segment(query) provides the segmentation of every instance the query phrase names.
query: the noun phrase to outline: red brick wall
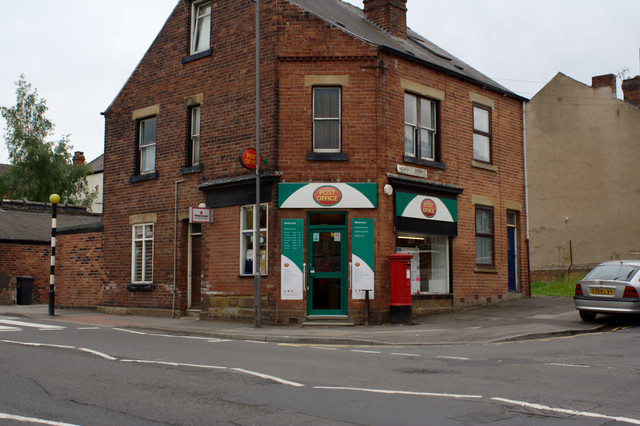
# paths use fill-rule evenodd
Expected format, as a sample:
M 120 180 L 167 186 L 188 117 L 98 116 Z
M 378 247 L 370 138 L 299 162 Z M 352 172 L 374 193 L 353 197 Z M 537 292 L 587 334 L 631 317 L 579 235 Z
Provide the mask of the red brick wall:
M 507 293 L 506 226 L 505 201 L 520 203 L 519 241 L 522 291 L 527 290 L 521 102 L 401 58 L 384 53 L 284 1 L 266 1 L 262 13 L 261 111 L 262 115 L 261 147 L 268 164 L 264 171 L 281 171 L 281 182 L 376 182 L 379 187 L 377 210 L 349 210 L 349 217 L 373 217 L 376 225 L 376 297 L 372 302 L 372 310 L 388 311 L 389 266 L 386 256 L 395 250 L 393 198 L 381 194 L 389 172 L 395 173 L 397 164 L 403 164 L 403 91 L 399 82 L 404 78 L 446 93 L 441 106 L 441 134 L 443 170 L 426 167 L 431 181 L 455 185 L 465 190 L 458 198 L 458 236 L 453 239 L 453 274 L 454 304 L 461 305 L 501 300 Z M 129 80 L 105 114 L 104 253 L 107 289 L 102 304 L 134 307 L 171 308 L 174 278 L 178 286 L 177 309 L 186 309 L 187 225 L 175 223 L 175 211 L 182 218 L 189 207 L 205 202 L 204 193 L 196 186 L 210 180 L 254 173 L 241 167 L 237 157 L 243 148 L 253 146 L 255 137 L 254 47 L 254 3 L 238 2 L 237 8 L 213 7 L 212 55 L 183 64 L 181 59 L 188 55 L 190 3 L 182 0 Z M 203 225 L 203 296 L 252 296 L 253 278 L 239 276 L 240 205 L 214 209 L 212 225 Z M 348 162 L 308 161 L 307 154 L 311 152 L 311 87 L 305 85 L 305 75 L 349 75 L 349 84 L 342 89 L 342 146 Z M 154 291 L 145 293 L 125 290 L 131 279 L 131 215 L 155 214 L 154 263 Z M 306 217 L 306 210 L 277 210 L 277 187 L 273 186 L 269 214 L 269 273 L 263 280 L 263 293 L 269 298 L 267 309 L 306 312 L 306 302 L 279 301 L 279 228 L 282 217 Z M 136 123 L 132 118 L 132 111 L 159 104 L 156 156 L 157 179 L 130 184 L 136 151 Z M 472 104 L 469 100 L 470 90 L 493 100 L 493 156 L 497 172 L 472 167 Z M 495 198 L 497 204 L 494 210 L 496 273 L 475 273 L 475 243 L 473 195 Z M 182 175 L 179 169 L 185 162 L 189 112 L 183 99 L 202 93 L 201 159 L 203 172 Z M 176 228 L 177 248 L 177 277 L 173 276 L 174 232 Z M 349 302 L 350 309 L 361 309 L 362 301 Z
M 84 233 L 58 234 L 56 240 L 56 294 L 55 298 L 56 306 L 65 307 L 96 307 L 100 305 L 105 292 L 109 293 L 106 285 L 105 266 L 103 262 L 102 247 L 102 232 L 97 231 Z
M 0 244 L 0 292 L 5 293 L 0 295 L 0 299 L 8 301 L 10 292 L 12 292 L 12 297 L 15 302 L 16 281 L 16 277 L 23 276 L 30 276 L 34 277 L 32 303 L 47 303 L 50 277 L 50 244 L 44 243 L 14 243 L 4 242 Z

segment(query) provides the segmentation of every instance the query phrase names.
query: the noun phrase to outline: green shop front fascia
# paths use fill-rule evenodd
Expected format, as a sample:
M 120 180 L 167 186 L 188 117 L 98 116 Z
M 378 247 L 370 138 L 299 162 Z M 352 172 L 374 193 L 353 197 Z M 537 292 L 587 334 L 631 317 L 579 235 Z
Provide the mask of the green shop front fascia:
M 348 291 L 351 283 L 352 299 L 364 299 L 366 289 L 370 292 L 369 297 L 373 298 L 374 278 L 374 218 L 352 218 L 350 223 L 345 209 L 377 209 L 377 183 L 327 183 L 278 183 L 278 204 L 281 209 L 300 209 L 311 210 L 306 212 L 307 230 L 306 234 L 307 250 L 306 260 L 303 255 L 304 219 L 282 219 L 281 228 L 281 299 L 286 300 L 302 300 L 306 290 L 307 298 L 307 314 L 311 316 L 317 315 L 344 316 L 348 314 Z M 352 230 L 352 248 L 350 269 L 347 245 L 349 224 Z

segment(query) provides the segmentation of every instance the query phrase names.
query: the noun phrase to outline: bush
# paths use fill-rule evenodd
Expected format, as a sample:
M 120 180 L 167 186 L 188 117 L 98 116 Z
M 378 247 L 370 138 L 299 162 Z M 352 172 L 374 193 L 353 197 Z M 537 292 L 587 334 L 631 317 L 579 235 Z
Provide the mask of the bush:
M 563 275 L 556 278 L 552 281 L 547 282 L 543 281 L 537 281 L 532 283 L 531 286 L 532 296 L 549 296 L 570 297 L 574 297 L 575 287 L 576 283 L 583 277 L 582 275 L 576 276 L 573 275 L 569 277 Z

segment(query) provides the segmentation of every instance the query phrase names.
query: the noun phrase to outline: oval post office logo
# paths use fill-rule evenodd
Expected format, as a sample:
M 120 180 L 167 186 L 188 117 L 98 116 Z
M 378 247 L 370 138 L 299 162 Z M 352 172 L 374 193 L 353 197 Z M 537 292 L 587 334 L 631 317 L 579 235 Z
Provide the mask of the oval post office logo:
M 422 201 L 421 206 L 421 210 L 424 216 L 428 218 L 433 218 L 436 214 L 437 210 L 435 202 L 430 199 L 426 199 Z
M 323 206 L 332 206 L 338 204 L 342 198 L 342 194 L 338 188 L 331 186 L 326 185 L 316 189 L 313 195 L 313 198 L 315 202 Z

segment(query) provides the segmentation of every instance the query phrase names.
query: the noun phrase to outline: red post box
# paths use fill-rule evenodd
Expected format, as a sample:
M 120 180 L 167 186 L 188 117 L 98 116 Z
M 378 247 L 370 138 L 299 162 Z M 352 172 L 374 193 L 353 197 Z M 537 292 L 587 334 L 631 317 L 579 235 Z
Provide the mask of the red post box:
M 403 253 L 398 253 L 388 256 L 390 263 L 390 323 L 411 323 L 412 317 L 411 292 L 411 260 L 414 255 Z

